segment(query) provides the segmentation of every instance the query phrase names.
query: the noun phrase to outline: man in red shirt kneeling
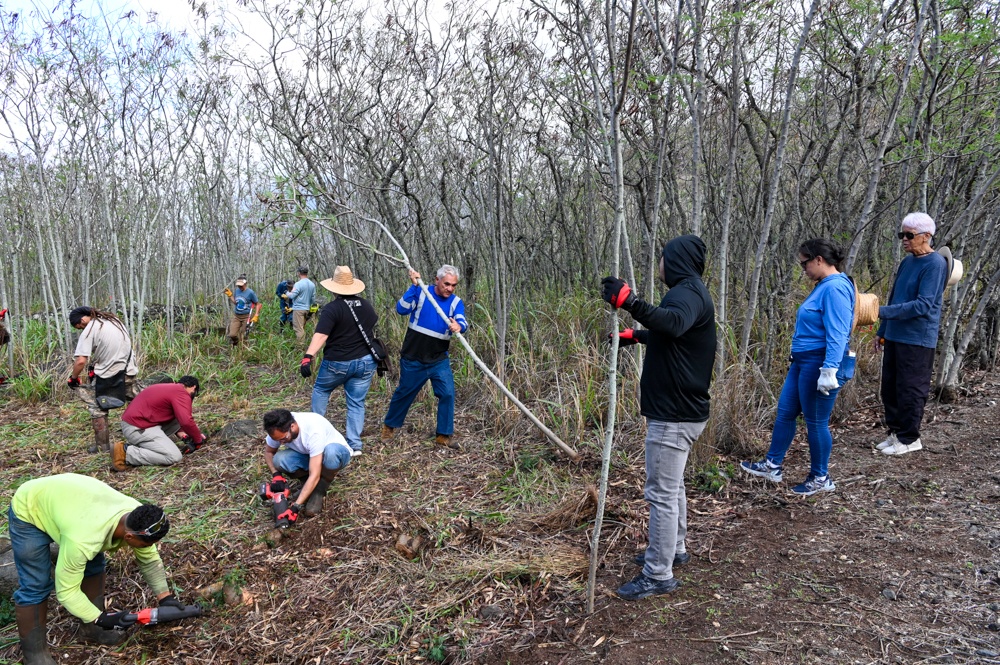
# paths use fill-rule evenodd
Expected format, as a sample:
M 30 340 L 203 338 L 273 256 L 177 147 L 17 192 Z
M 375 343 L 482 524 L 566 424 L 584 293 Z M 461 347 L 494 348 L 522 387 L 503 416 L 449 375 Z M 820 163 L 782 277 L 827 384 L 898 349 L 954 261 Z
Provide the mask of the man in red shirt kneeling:
M 193 452 L 202 446 L 206 440 L 193 419 L 192 404 L 199 391 L 199 380 L 192 376 L 183 376 L 175 383 L 155 384 L 141 391 L 128 406 L 122 417 L 122 431 L 126 442 L 116 441 L 111 448 L 111 468 L 115 471 L 125 471 L 131 466 L 155 465 L 170 466 L 180 461 L 183 454 Z M 182 451 L 169 437 L 175 435 L 187 442 Z

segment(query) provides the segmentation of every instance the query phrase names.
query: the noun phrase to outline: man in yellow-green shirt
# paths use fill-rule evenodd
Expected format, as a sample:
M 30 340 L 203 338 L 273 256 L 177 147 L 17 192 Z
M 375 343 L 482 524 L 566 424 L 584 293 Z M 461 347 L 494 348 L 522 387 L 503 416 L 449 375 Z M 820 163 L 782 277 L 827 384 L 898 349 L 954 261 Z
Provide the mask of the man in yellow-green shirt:
M 26 665 L 55 665 L 47 650 L 46 636 L 47 599 L 54 587 L 59 602 L 83 623 L 81 631 L 85 638 L 101 644 L 117 644 L 125 639 L 125 630 L 135 622 L 126 618 L 126 612 L 108 612 L 104 608 L 105 552 L 114 552 L 126 544 L 132 549 L 144 578 L 155 593 L 160 606 L 184 607 L 168 589 L 164 567 L 154 544 L 169 532 L 169 523 L 162 509 L 154 505 L 144 505 L 91 477 L 73 474 L 61 474 L 27 481 L 15 492 L 8 512 L 10 537 L 20 586 L 14 594 L 18 632 Z M 60 546 L 53 582 L 49 547 L 54 541 Z

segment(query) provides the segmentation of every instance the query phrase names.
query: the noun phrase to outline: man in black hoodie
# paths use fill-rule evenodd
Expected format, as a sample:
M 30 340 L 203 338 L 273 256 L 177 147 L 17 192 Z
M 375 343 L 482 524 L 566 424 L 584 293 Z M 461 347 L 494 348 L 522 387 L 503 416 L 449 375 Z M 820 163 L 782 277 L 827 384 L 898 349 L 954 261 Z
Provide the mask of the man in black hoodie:
M 683 476 L 690 448 L 703 431 L 709 417 L 710 401 L 709 391 L 716 348 L 714 304 L 701 276 L 705 266 L 706 248 L 699 236 L 687 235 L 673 239 L 664 247 L 659 265 L 660 277 L 670 289 L 657 307 L 633 295 L 628 284 L 615 276 L 602 279 L 602 295 L 606 301 L 629 312 L 646 330 L 627 329 L 619 334 L 621 344 L 646 343 L 648 348 L 641 376 L 641 412 L 648 420 L 645 444 L 646 475 L 645 496 L 650 510 L 648 548 L 634 560 L 644 566 L 639 575 L 616 591 L 622 599 L 632 600 L 673 592 L 680 584 L 673 576 L 673 566 L 685 563 L 691 558 L 686 551 L 686 500 Z

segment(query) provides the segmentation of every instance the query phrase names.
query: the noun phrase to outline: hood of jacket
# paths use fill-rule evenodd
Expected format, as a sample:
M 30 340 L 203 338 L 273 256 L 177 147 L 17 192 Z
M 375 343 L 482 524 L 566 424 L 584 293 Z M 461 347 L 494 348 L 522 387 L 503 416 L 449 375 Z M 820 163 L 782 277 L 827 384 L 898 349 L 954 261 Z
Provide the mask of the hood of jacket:
M 672 287 L 687 278 L 696 277 L 700 279 L 704 271 L 707 249 L 700 237 L 692 234 L 677 237 L 667 243 L 662 252 L 664 280 L 668 287 Z

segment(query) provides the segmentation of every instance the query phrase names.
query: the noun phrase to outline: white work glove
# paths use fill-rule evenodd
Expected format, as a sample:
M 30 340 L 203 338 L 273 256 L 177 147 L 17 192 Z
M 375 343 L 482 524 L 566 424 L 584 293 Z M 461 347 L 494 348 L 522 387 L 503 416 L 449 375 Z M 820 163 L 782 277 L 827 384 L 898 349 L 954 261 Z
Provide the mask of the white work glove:
M 821 368 L 817 384 L 817 391 L 825 396 L 829 396 L 829 391 L 840 387 L 836 377 L 837 369 L 835 368 Z

